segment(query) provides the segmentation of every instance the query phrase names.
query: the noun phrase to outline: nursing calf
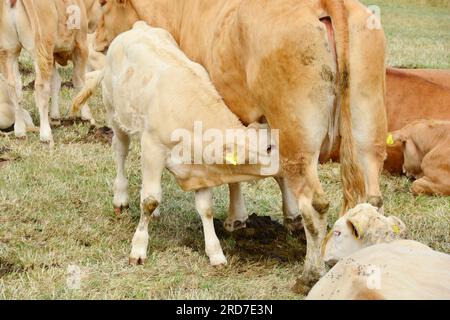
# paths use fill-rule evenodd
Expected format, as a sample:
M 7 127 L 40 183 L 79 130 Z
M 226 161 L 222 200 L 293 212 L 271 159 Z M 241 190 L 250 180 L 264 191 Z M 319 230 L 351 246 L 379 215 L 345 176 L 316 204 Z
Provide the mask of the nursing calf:
M 413 184 L 412 191 L 414 194 L 443 195 L 450 195 L 450 121 L 428 120 L 420 120 L 414 122 L 400 130 L 393 132 L 393 141 L 403 143 L 404 157 L 403 171 L 408 176 L 417 179 Z
M 265 131 L 245 127 L 224 103 L 212 84 L 205 69 L 187 58 L 178 47 L 171 35 L 163 29 L 151 28 L 144 22 L 137 22 L 132 30 L 117 37 L 108 50 L 105 69 L 97 73 L 97 77 L 90 81 L 73 103 L 73 112 L 87 100 L 96 86 L 102 82 L 103 100 L 107 110 L 109 122 L 114 131 L 113 147 L 117 166 L 117 175 L 114 185 L 114 206 L 118 212 L 128 205 L 127 179 L 125 175 L 125 160 L 128 153 L 131 135 L 139 135 L 141 142 L 142 169 L 141 218 L 132 242 L 130 263 L 135 264 L 143 263 L 147 259 L 148 226 L 151 216 L 157 214 L 162 195 L 161 188 L 161 176 L 165 167 L 170 170 L 185 191 L 195 190 L 195 203 L 203 223 L 206 251 L 212 265 L 227 263 L 214 230 L 211 187 L 223 184 L 256 179 L 262 176 L 276 175 L 278 171 L 277 146 L 268 142 L 274 138 Z M 214 152 L 208 153 L 209 145 L 199 152 L 195 147 L 202 143 L 196 133 L 200 124 L 204 137 L 203 141 L 225 136 L 230 128 L 244 133 L 245 139 L 229 141 L 214 144 Z M 251 143 L 248 136 L 266 134 L 258 145 Z M 251 159 L 257 159 L 252 165 Z

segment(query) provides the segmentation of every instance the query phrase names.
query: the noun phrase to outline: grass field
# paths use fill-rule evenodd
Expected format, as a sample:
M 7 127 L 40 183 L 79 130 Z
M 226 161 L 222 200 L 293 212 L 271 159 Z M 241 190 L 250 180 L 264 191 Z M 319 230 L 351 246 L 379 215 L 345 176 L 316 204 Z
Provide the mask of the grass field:
M 128 164 L 130 181 L 131 209 L 119 219 L 113 214 L 111 185 L 115 174 L 111 148 L 95 136 L 85 123 L 54 129 L 55 146 L 53 150 L 41 144 L 36 134 L 30 134 L 27 141 L 18 141 L 10 137 L 0 137 L 0 299 L 289 299 L 300 299 L 290 289 L 302 271 L 302 259 L 297 258 L 304 248 L 302 241 L 287 235 L 282 246 L 279 240 L 271 246 L 255 240 L 254 247 L 232 237 L 220 236 L 229 264 L 220 270 L 211 267 L 203 250 L 203 237 L 200 221 L 194 207 L 192 194 L 182 192 L 167 173 L 164 177 L 164 196 L 161 219 L 151 224 L 150 230 L 149 259 L 145 266 L 134 267 L 127 265 L 131 239 L 139 218 L 138 200 L 140 180 L 138 147 L 134 144 Z M 396 66 L 438 68 L 450 68 L 450 7 L 447 1 L 397 1 L 373 0 L 365 3 L 380 5 L 389 43 L 389 63 Z M 382 182 L 387 214 L 399 216 L 407 225 L 409 238 L 418 240 L 438 250 L 450 253 L 450 197 L 413 197 L 410 192 L 411 182 L 403 177 L 384 176 Z M 278 189 L 272 180 L 245 184 L 245 196 L 249 212 L 270 216 L 275 220 L 282 221 L 280 197 Z M 341 198 L 338 165 L 325 165 L 320 168 L 321 179 L 332 204 L 329 216 L 330 226 L 335 221 Z M 222 219 L 226 216 L 228 200 L 226 187 L 215 190 L 215 210 L 217 218 Z M 75 265 L 81 268 L 81 288 L 74 291 L 66 285 L 68 265 Z M 103 110 L 98 93 L 91 103 L 96 117 L 103 126 Z M 38 124 L 32 91 L 28 89 L 25 94 L 26 106 Z M 63 88 L 61 105 L 64 115 L 72 97 L 72 88 Z M 65 80 L 69 80 L 70 70 L 65 68 L 62 72 Z M 25 56 L 22 60 L 25 70 L 31 68 Z M 25 85 L 32 80 L 32 74 L 24 76 Z

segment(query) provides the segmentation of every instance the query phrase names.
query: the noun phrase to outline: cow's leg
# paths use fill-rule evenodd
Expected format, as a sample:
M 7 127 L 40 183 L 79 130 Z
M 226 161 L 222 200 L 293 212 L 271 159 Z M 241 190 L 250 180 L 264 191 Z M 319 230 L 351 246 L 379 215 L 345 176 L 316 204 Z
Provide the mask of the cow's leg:
M 55 63 L 52 77 L 51 90 L 51 101 L 50 116 L 51 120 L 58 124 L 60 120 L 59 96 L 60 95 L 61 83 L 62 81 L 59 73 Z
M 196 191 L 195 196 L 196 208 L 202 220 L 205 242 L 205 250 L 210 260 L 211 265 L 215 266 L 222 265 L 228 263 L 224 255 L 218 238 L 215 232 L 213 220 L 212 190 L 209 188 Z
M 129 205 L 128 198 L 128 181 L 126 175 L 125 163 L 129 152 L 130 141 L 130 137 L 124 132 L 116 126 L 113 126 L 114 134 L 113 138 L 112 145 L 114 151 L 117 171 L 117 175 L 114 184 L 114 201 L 113 199 L 114 210 L 117 215 L 121 214 L 123 209 L 127 209 Z
M 224 226 L 227 231 L 232 232 L 246 227 L 246 222 L 248 219 L 248 215 L 245 204 L 244 198 L 242 193 L 241 184 L 239 183 L 229 184 L 230 205 L 229 208 L 228 216 L 224 223 Z
M 148 230 L 148 225 L 155 211 L 159 205 L 162 197 L 161 180 L 162 175 L 165 164 L 166 158 L 164 150 L 160 147 L 160 143 L 153 138 L 150 134 L 144 132 L 141 138 L 142 166 L 142 178 L 141 201 L 141 215 L 140 220 L 132 241 L 132 248 L 129 260 L 130 264 L 143 264 L 147 258 L 147 250 L 149 237 Z
M 73 64 L 74 64 L 72 81 L 77 93 L 84 87 L 88 56 L 88 49 L 85 41 L 81 41 L 83 42 L 78 43 L 74 51 L 73 58 Z M 86 103 L 81 109 L 81 119 L 89 121 L 93 125 L 95 125 L 95 122 L 88 104 Z
M 292 232 L 298 230 L 303 229 L 303 225 L 300 213 L 298 207 L 297 200 L 292 192 L 289 187 L 286 179 L 279 177 L 275 177 L 276 180 L 280 188 L 282 196 L 282 208 L 284 219 L 284 223 L 287 229 Z
M 52 58 L 45 62 L 38 63 L 36 58 L 35 66 L 36 72 L 35 92 L 35 96 L 36 104 L 38 108 L 40 117 L 40 138 L 41 142 L 48 143 L 53 142 L 52 134 L 50 125 L 49 120 L 49 103 L 51 91 L 51 79 L 53 71 L 53 60 Z
M 22 83 L 19 71 L 18 60 L 21 51 L 19 48 L 14 50 L 7 50 L 0 52 L 1 60 L 1 69 L 6 79 L 8 86 L 8 94 L 11 102 L 14 107 L 14 114 L 15 118 L 14 127 L 14 133 L 17 138 L 25 138 L 26 136 L 27 123 L 30 119 L 27 118 L 27 114 L 21 104 L 23 95 L 22 90 Z
M 350 59 L 351 79 L 350 83 L 351 101 L 351 110 L 353 122 L 353 134 L 355 138 L 358 155 L 364 173 L 367 201 L 378 208 L 382 208 L 383 204 L 380 186 L 380 180 L 386 153 L 387 124 L 385 106 L 385 50 L 386 40 L 382 29 L 375 25 L 368 24 L 371 14 L 364 10 L 351 10 L 349 16 L 350 44 L 351 42 Z

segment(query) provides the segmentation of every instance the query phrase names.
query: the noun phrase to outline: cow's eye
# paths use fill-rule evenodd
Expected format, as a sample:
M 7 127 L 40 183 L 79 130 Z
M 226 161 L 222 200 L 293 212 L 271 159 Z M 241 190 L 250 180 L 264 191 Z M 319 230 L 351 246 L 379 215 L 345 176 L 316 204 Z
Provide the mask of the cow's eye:
M 341 234 L 341 232 L 336 230 L 336 231 L 333 232 L 334 237 L 339 237 Z

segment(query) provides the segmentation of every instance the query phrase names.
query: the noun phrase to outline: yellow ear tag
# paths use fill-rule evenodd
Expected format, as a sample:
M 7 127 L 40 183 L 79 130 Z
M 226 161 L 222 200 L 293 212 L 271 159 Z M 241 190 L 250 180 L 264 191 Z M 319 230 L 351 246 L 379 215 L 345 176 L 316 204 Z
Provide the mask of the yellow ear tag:
M 387 138 L 387 145 L 391 146 L 392 145 L 394 144 L 394 140 L 392 134 L 389 134 Z
M 239 165 L 238 164 L 238 157 L 237 153 L 231 154 L 231 153 L 226 155 L 226 159 L 227 163 L 231 164 L 235 166 Z
M 395 223 L 392 227 L 392 229 L 395 235 L 396 233 L 396 235 L 400 234 L 400 229 L 398 225 L 396 224 Z

